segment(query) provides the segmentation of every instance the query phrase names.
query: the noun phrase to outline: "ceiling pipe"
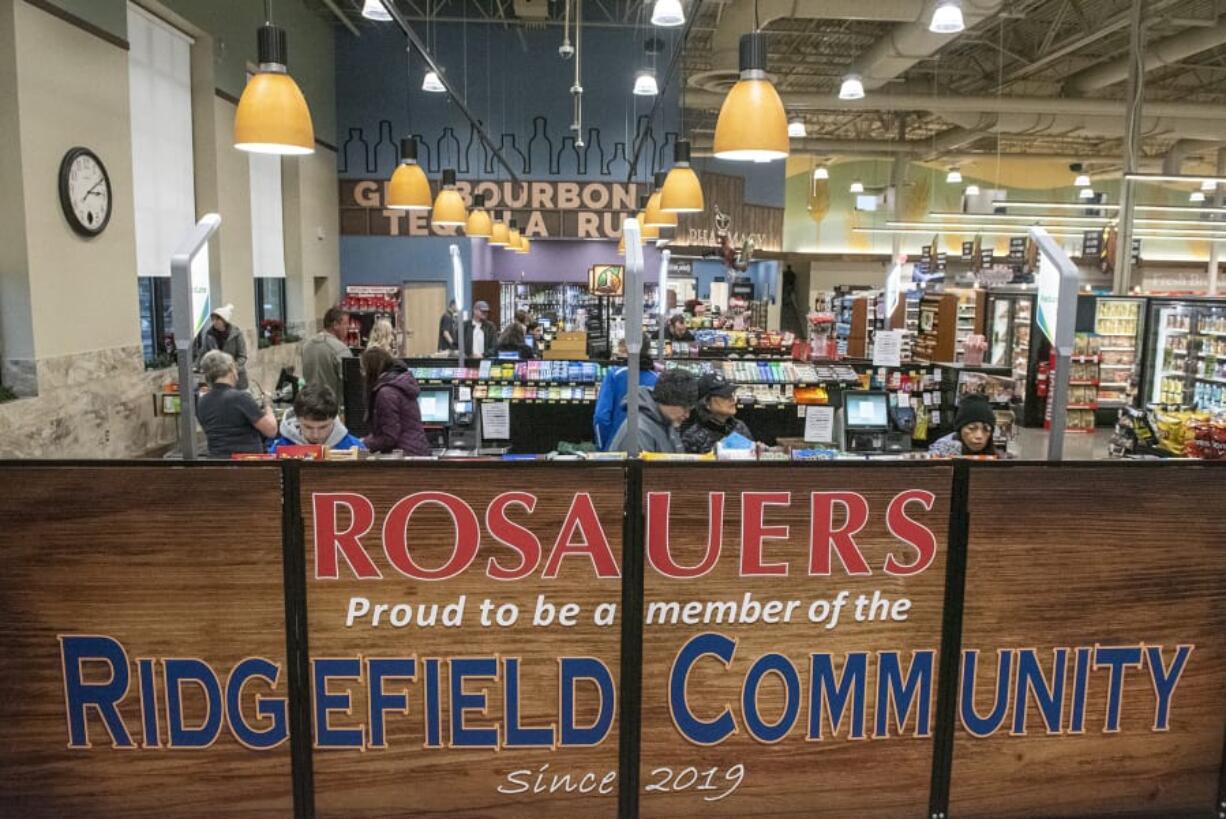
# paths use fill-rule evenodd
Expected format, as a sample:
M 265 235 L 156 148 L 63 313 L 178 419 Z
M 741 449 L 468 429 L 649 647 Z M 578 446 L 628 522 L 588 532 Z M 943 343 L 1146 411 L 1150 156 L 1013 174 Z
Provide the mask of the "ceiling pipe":
M 1145 50 L 1145 71 L 1152 71 L 1226 44 L 1226 18 L 1219 18 L 1211 27 L 1192 29 L 1155 42 L 1147 43 Z M 1065 83 L 1065 89 L 1070 93 L 1089 94 L 1128 79 L 1130 57 L 1124 56 L 1106 63 L 1089 68 L 1071 76 Z
M 1122 100 L 1007 96 L 939 96 L 928 94 L 872 94 L 862 100 L 841 100 L 831 93 L 785 93 L 780 94 L 787 110 L 846 111 L 924 111 L 943 116 L 950 114 L 1018 114 L 1092 116 L 1114 117 L 1122 120 L 1125 104 Z M 1226 121 L 1226 106 L 1190 103 L 1146 102 L 1145 113 L 1150 116 L 1200 120 L 1206 123 Z M 701 91 L 687 93 L 686 102 L 690 108 L 718 110 L 725 95 Z
M 762 29 L 778 19 L 811 19 L 864 20 L 882 22 L 912 22 L 918 19 L 926 6 L 925 0 L 804 0 L 757 0 L 757 21 Z M 690 83 L 698 88 L 717 84 L 722 80 L 734 82 L 738 73 L 739 39 L 741 35 L 755 30 L 755 2 L 745 1 L 725 4 L 712 38 L 711 51 L 714 71 L 695 76 Z
M 955 39 L 950 35 L 931 32 L 928 27 L 937 0 L 925 3 L 920 15 L 911 21 L 897 25 L 889 33 L 867 48 L 847 69 L 847 74 L 859 74 L 866 89 L 880 88 L 918 63 L 934 55 Z M 961 6 L 966 30 L 973 29 L 978 23 L 995 15 L 1002 9 L 1005 0 L 962 0 Z
M 1081 138 L 1089 137 L 1110 138 L 1123 136 L 1124 122 L 1117 117 L 1098 115 L 1009 113 L 992 114 L 987 116 L 955 113 L 945 113 L 942 117 L 960 127 L 996 134 Z M 1226 131 L 1219 124 L 1205 120 L 1171 117 L 1159 117 L 1145 116 L 1141 123 L 1141 136 L 1147 138 L 1169 135 L 1219 142 L 1226 141 Z

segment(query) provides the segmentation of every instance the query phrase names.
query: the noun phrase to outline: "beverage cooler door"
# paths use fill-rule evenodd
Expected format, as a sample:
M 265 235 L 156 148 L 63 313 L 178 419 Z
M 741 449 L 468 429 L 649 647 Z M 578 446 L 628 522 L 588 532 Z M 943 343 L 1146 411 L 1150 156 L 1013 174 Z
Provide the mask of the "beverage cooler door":
M 1112 410 L 1134 404 L 1135 386 L 1139 382 L 1140 346 L 1142 337 L 1143 311 L 1144 303 L 1141 299 L 1100 297 L 1096 300 L 1094 332 L 1099 341 L 1099 351 L 1101 356 L 1098 401 L 1100 407 Z
M 994 367 L 1010 367 L 1012 308 L 1013 301 L 1009 298 L 1002 296 L 991 296 L 989 300 L 989 348 L 988 365 Z
M 1226 409 L 1226 302 L 1204 302 L 1199 305 L 1190 341 L 1195 354 L 1188 359 L 1192 375 L 1192 401 L 1198 409 L 1217 412 Z
M 1151 304 L 1148 325 L 1146 349 L 1146 371 L 1142 386 L 1145 403 L 1176 407 L 1187 406 L 1193 401 L 1194 385 L 1192 377 L 1193 362 L 1197 353 L 1195 341 L 1199 308 L 1189 302 L 1156 301 Z

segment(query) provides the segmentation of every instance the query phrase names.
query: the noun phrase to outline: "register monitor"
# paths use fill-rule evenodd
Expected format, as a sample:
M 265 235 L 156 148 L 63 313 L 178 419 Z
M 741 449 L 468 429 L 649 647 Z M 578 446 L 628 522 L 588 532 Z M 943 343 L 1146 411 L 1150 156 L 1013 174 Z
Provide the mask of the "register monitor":
M 904 432 L 893 431 L 890 423 L 888 395 L 885 391 L 849 391 L 844 394 L 843 421 L 843 449 L 848 452 L 867 454 L 883 454 L 910 451 L 910 436 Z
M 432 449 L 437 451 L 449 447 L 449 429 L 452 423 L 452 390 L 447 387 L 422 387 L 418 397 L 418 403 L 422 422 Z

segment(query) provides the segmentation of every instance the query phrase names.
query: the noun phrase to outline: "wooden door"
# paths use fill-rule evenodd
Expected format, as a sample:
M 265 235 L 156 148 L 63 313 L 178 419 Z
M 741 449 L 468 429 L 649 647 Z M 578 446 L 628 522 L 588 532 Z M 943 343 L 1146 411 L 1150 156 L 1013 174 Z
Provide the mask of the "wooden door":
M 441 282 L 404 283 L 403 290 L 404 334 L 405 332 L 404 353 L 409 358 L 428 356 L 438 351 L 438 327 L 439 321 L 447 306 L 446 284 Z

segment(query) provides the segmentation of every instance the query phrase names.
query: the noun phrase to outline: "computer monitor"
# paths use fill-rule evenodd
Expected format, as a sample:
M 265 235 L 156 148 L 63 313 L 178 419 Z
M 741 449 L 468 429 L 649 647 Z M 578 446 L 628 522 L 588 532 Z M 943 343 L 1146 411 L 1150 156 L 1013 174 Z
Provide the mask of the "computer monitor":
M 503 361 L 517 361 L 521 360 L 521 356 L 519 350 L 512 350 L 510 351 L 498 351 L 497 355 L 497 359 Z
M 452 392 L 450 388 L 422 388 L 418 398 L 418 403 L 423 424 L 430 426 L 450 426 L 451 422 L 452 398 Z
M 887 393 L 882 391 L 865 391 L 863 392 L 848 392 L 844 394 L 844 423 L 846 428 L 850 430 L 875 429 L 888 429 L 889 425 Z

